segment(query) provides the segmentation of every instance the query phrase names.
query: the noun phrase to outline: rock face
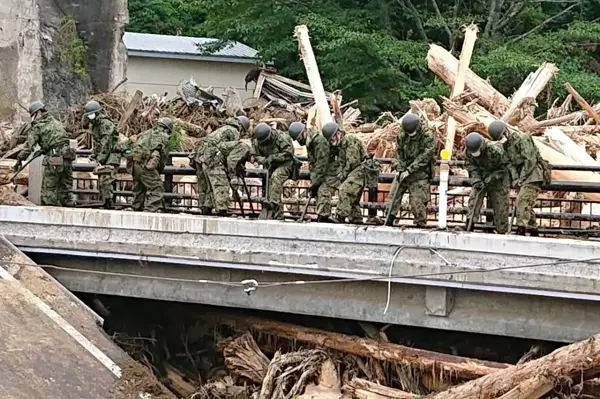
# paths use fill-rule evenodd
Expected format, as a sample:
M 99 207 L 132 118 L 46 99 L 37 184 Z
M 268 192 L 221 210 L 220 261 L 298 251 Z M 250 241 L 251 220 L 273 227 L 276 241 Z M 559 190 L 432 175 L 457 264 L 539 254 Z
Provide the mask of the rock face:
M 1 0 L 0 5 L 0 18 L 2 25 L 0 32 L 0 119 L 18 120 L 28 115 L 18 103 L 26 107 L 31 101 L 42 98 L 52 113 L 63 114 L 69 107 L 85 102 L 90 93 L 109 90 L 125 76 L 127 59 L 122 37 L 128 18 L 127 0 Z

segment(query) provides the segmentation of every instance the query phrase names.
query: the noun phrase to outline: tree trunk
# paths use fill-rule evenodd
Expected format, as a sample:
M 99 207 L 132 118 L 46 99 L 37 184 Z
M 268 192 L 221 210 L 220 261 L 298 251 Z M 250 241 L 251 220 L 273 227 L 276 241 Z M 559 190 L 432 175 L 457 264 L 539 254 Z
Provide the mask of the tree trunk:
M 414 394 L 391 388 L 358 378 L 353 378 L 343 389 L 344 393 L 350 394 L 354 398 L 377 399 L 409 399 L 418 398 L 419 396 Z
M 359 356 L 367 357 L 392 363 L 408 365 L 434 373 L 443 373 L 465 379 L 471 379 L 486 375 L 500 369 L 508 367 L 510 365 L 500 363 L 484 361 L 423 350 L 385 342 L 380 342 L 352 336 L 267 320 L 250 318 L 245 318 L 240 322 L 256 332 L 264 333 L 287 339 L 295 340 Z
M 563 347 L 542 358 L 531 361 L 518 366 L 514 366 L 504 369 L 431 396 L 431 399 L 467 399 L 494 398 L 508 392 L 516 386 L 538 375 L 546 376 L 551 384 L 562 378 L 578 376 L 588 371 L 597 370 L 600 365 L 600 333 L 586 340 Z
M 539 375 L 526 380 L 497 399 L 537 399 L 549 392 L 555 384 L 547 378 L 541 375 Z
M 235 375 L 241 376 L 246 378 L 253 382 L 261 384 L 265 377 L 269 364 L 269 359 L 263 354 L 253 338 L 251 334 L 247 333 L 239 337 L 221 342 L 219 346 L 222 350 L 226 366 L 228 371 Z

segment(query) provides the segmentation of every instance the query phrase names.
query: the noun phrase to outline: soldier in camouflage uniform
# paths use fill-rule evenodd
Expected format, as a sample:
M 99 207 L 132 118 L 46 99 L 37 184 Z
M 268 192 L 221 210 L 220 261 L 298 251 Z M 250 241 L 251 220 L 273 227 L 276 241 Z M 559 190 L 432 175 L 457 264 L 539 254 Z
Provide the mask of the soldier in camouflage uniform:
M 249 121 L 247 117 L 243 116 L 239 116 L 235 118 L 228 118 L 225 125 L 205 137 L 201 145 L 194 154 L 194 163 L 197 171 L 198 183 L 199 204 L 203 214 L 211 214 L 214 207 L 218 214 L 222 216 L 226 215 L 229 205 L 229 181 L 226 166 L 226 156 L 223 152 L 222 144 L 230 142 L 239 142 L 241 131 L 246 131 L 249 126 Z
M 282 220 L 283 216 L 282 196 L 284 183 L 291 178 L 295 166 L 293 141 L 289 135 L 288 135 L 273 129 L 265 123 L 259 123 L 255 129 L 255 138 L 253 144 L 253 155 L 257 162 L 263 165 L 264 169 L 268 170 L 268 188 L 267 197 L 261 201 L 263 206 L 267 211 L 267 218 Z
M 19 153 L 15 170 L 19 169 L 23 161 L 28 158 L 36 146 L 40 146 L 40 151 L 44 156 L 43 162 L 44 170 L 41 194 L 41 205 L 60 206 L 73 206 L 72 187 L 73 180 L 72 169 L 72 163 L 75 158 L 75 152 L 70 148 L 68 135 L 62 124 L 49 114 L 46 110 L 44 104 L 39 101 L 35 101 L 30 106 L 29 110 L 32 120 L 31 126 L 24 149 Z
M 513 184 L 519 190 L 516 201 L 516 214 L 517 234 L 525 236 L 528 230 L 532 236 L 538 236 L 536 217 L 533 208 L 543 184 L 550 182 L 550 176 L 549 165 L 541 156 L 531 136 L 522 132 L 515 128 L 507 126 L 503 121 L 498 120 L 491 123 L 488 128 L 488 132 L 494 141 L 507 137 L 503 147 L 508 160 Z
M 435 143 L 434 136 L 425 119 L 414 114 L 407 114 L 402 119 L 402 127 L 398 130 L 397 139 L 395 169 L 398 173 L 398 177 L 394 180 L 394 184 L 390 193 L 390 201 L 394 199 L 389 210 L 391 214 L 388 218 L 388 225 L 392 226 L 400 207 L 403 195 L 408 190 L 410 197 L 410 207 L 414 217 L 413 223 L 418 227 L 424 227 L 427 222 L 427 207 L 430 197 L 430 184 L 433 174 Z
M 466 148 L 467 168 L 473 189 L 469 199 L 468 220 L 472 220 L 471 227 L 478 220 L 481 209 L 481 203 L 475 204 L 476 197 L 486 194 L 490 206 L 494 212 L 494 222 L 497 233 L 504 234 L 508 233 L 509 199 L 509 190 L 510 178 L 507 159 L 501 145 L 494 143 L 489 143 L 478 133 L 470 133 L 466 138 Z
M 100 200 L 106 209 L 112 208 L 114 186 L 117 176 L 121 155 L 118 149 L 118 133 L 115 124 L 108 117 L 100 114 L 101 108 L 100 104 L 95 101 L 90 101 L 85 105 L 84 122 L 84 127 L 87 128 L 91 125 L 91 133 L 93 141 L 93 152 L 90 160 L 95 161 L 100 165 L 94 170 L 98 177 L 98 185 L 100 193 Z
M 132 172 L 134 199 L 132 205 L 133 210 L 137 211 L 158 212 L 162 210 L 164 194 L 164 186 L 160 174 L 164 168 L 168 153 L 169 136 L 172 131 L 173 127 L 172 121 L 168 118 L 159 118 L 157 125 L 138 136 L 134 144 L 131 156 L 133 161 L 133 168 Z
M 324 137 L 317 129 L 312 129 L 308 130 L 304 124 L 300 122 L 293 122 L 289 127 L 288 132 L 292 138 L 297 141 L 300 145 L 306 146 L 309 160 L 310 180 L 311 180 L 310 193 L 310 198 L 316 198 L 318 222 L 328 222 L 331 215 L 331 204 L 333 192 L 335 191 L 337 182 L 336 175 L 338 167 L 337 163 L 337 152 L 330 151 L 331 147 L 329 140 Z
M 339 199 L 335 217 L 331 218 L 334 222 L 343 223 L 349 218 L 350 223 L 359 224 L 363 223 L 363 217 L 360 202 L 365 187 L 370 190 L 377 188 L 379 172 L 379 166 L 369 155 L 363 142 L 355 135 L 347 134 L 341 130 L 338 124 L 331 122 L 323 126 L 322 133 L 330 142 L 333 147 L 339 147 L 339 163 L 338 173 L 336 177 L 340 184 L 338 195 Z

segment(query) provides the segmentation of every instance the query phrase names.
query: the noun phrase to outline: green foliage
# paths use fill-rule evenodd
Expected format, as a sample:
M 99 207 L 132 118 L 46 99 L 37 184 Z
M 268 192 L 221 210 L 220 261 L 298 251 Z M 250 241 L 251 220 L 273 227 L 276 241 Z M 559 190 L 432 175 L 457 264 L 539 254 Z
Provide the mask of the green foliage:
M 87 67 L 87 53 L 88 47 L 84 40 L 79 37 L 77 32 L 76 23 L 74 19 L 70 17 L 64 17 L 60 22 L 57 32 L 58 52 L 58 56 L 61 62 L 68 63 L 72 66 L 74 72 L 79 78 L 83 77 L 88 74 Z
M 167 148 L 169 152 L 177 152 L 181 151 L 181 145 L 182 135 L 179 127 L 178 126 L 174 126 L 174 128 L 169 137 Z
M 307 81 L 293 33 L 297 24 L 307 24 L 323 82 L 328 90 L 341 89 L 345 100 L 359 98 L 359 105 L 368 116 L 375 116 L 382 111 L 404 112 L 411 98 L 448 96 L 449 88 L 430 73 L 425 62 L 429 42 L 437 43 L 458 53 L 464 39 L 461 27 L 474 21 L 481 29 L 472 62 L 473 70 L 493 83 L 495 87 L 508 96 L 519 86 L 525 77 L 545 61 L 557 63 L 560 71 L 547 100 L 565 95 L 564 83 L 568 81 L 591 102 L 600 101 L 600 53 L 597 47 L 600 43 L 600 1 L 583 0 L 574 7 L 569 3 L 506 0 L 496 19 L 490 9 L 490 0 L 465 0 L 460 2 L 433 0 L 216 0 L 130 0 L 131 30 L 155 33 L 197 35 L 222 39 L 217 45 L 223 45 L 230 41 L 240 41 L 259 50 L 263 61 L 272 61 L 280 73 L 291 78 Z M 439 6 L 439 14 L 434 5 Z

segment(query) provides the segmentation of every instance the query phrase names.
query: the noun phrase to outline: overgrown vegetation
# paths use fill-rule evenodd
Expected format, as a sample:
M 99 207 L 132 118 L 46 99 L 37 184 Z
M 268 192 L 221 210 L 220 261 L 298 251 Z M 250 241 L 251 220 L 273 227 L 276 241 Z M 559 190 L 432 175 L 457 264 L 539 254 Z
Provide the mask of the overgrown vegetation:
M 56 35 L 58 44 L 57 49 L 57 54 L 61 62 L 68 63 L 72 66 L 75 75 L 81 78 L 87 75 L 87 45 L 84 40 L 80 38 L 78 34 L 75 20 L 71 17 L 64 17 L 61 21 Z
M 325 85 L 330 89 L 342 89 L 346 99 L 357 98 L 362 109 L 373 115 L 385 110 L 402 111 L 407 107 L 407 100 L 419 97 L 448 94 L 447 86 L 435 80 L 428 70 L 425 58 L 429 43 L 437 43 L 458 53 L 463 41 L 462 26 L 474 21 L 481 29 L 472 64 L 474 70 L 506 95 L 510 95 L 528 74 L 544 61 L 555 62 L 561 70 L 553 86 L 537 100 L 548 103 L 567 94 L 562 84 L 568 80 L 590 102 L 600 102 L 600 0 L 463 0 L 306 0 L 291 1 L 267 0 L 130 0 L 131 31 L 213 37 L 221 39 L 240 41 L 259 50 L 263 59 L 273 61 L 282 74 L 295 79 L 306 80 L 293 35 L 294 26 L 299 23 L 307 24 Z

